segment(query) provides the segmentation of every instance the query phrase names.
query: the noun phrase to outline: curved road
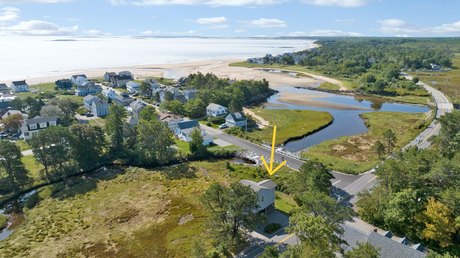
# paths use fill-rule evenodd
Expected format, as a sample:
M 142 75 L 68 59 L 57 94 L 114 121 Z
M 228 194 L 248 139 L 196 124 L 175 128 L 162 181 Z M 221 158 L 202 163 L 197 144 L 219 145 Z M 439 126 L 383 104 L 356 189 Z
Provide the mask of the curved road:
M 336 171 L 331 172 L 336 177 L 332 180 L 332 184 L 339 190 L 343 191 L 342 196 L 350 196 L 350 203 L 353 204 L 357 201 L 357 193 L 365 189 L 369 189 L 373 187 L 377 181 L 376 175 L 374 175 L 375 168 L 359 175 L 352 175 L 346 174 Z M 202 125 L 202 128 L 210 135 L 234 145 L 266 157 L 270 157 L 270 149 L 264 146 L 252 143 L 246 140 L 224 133 L 220 130 L 215 129 Z M 437 108 L 436 118 L 439 118 L 445 114 L 453 111 L 453 105 L 448 98 L 440 91 L 420 81 L 419 85 L 423 86 L 427 91 L 431 93 L 436 104 Z M 438 135 L 441 127 L 440 123 L 435 119 L 419 136 L 407 145 L 404 149 L 412 146 L 416 146 L 421 149 L 428 148 L 431 144 L 428 140 L 433 136 Z M 302 166 L 303 161 L 297 158 L 283 154 L 284 153 L 275 152 L 275 161 L 280 162 L 285 159 L 289 167 L 297 170 Z M 402 75 L 408 79 L 412 79 L 412 77 L 406 74 Z

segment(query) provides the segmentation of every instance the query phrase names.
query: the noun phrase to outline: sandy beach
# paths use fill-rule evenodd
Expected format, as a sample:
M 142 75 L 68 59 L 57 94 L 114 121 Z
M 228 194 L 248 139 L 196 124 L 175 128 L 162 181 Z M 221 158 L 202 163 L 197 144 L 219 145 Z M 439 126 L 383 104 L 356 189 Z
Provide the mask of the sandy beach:
M 307 77 L 303 76 L 293 76 L 286 73 L 276 73 L 268 72 L 262 69 L 255 68 L 233 67 L 228 65 L 242 60 L 228 59 L 226 60 L 218 60 L 196 61 L 191 62 L 150 65 L 124 66 L 120 67 L 76 70 L 64 72 L 57 75 L 32 78 L 27 79 L 29 85 L 52 82 L 64 78 L 68 78 L 72 75 L 79 74 L 85 74 L 90 78 L 101 78 L 106 71 L 117 72 L 126 70 L 130 71 L 134 74 L 136 79 L 141 79 L 149 77 L 163 77 L 177 79 L 195 72 L 208 73 L 213 73 L 220 77 L 241 80 L 260 80 L 264 79 L 269 81 L 271 88 L 275 89 L 286 86 L 297 87 L 315 87 L 326 81 L 336 83 L 340 83 L 333 79 L 316 75 Z M 308 105 L 316 107 L 357 110 L 362 108 L 354 106 L 324 102 L 316 99 L 327 96 L 327 93 L 317 92 L 313 94 L 297 94 L 286 92 L 281 92 L 279 100 L 283 102 L 300 105 Z
M 228 59 L 226 60 L 219 60 L 197 61 L 183 63 L 129 66 L 100 68 L 94 69 L 73 70 L 51 76 L 28 78 L 27 82 L 31 85 L 42 83 L 53 82 L 59 79 L 68 78 L 72 75 L 77 74 L 85 74 L 90 78 L 102 77 L 106 71 L 110 71 L 117 72 L 127 70 L 131 71 L 135 75 L 136 79 L 142 79 L 148 77 L 163 77 L 177 79 L 183 76 L 198 72 L 207 73 L 213 73 L 220 77 L 241 80 L 260 80 L 265 79 L 269 81 L 271 87 L 275 89 L 282 86 L 307 87 L 317 86 L 319 82 L 325 81 L 317 78 L 299 77 L 295 77 L 287 74 L 279 73 L 270 73 L 258 69 L 239 67 L 230 67 L 228 64 L 241 61 L 237 60 Z

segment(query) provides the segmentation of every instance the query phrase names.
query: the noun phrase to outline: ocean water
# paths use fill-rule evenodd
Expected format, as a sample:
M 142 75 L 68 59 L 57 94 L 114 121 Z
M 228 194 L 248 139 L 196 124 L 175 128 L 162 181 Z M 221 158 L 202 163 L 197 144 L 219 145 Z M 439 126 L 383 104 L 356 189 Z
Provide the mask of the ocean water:
M 91 68 L 104 68 L 131 65 L 176 63 L 192 61 L 215 59 L 236 59 L 262 56 L 266 54 L 278 54 L 306 49 L 313 46 L 314 40 L 272 39 L 185 38 L 73 38 L 51 37 L 0 37 L 0 80 L 16 80 L 53 75 L 68 71 Z

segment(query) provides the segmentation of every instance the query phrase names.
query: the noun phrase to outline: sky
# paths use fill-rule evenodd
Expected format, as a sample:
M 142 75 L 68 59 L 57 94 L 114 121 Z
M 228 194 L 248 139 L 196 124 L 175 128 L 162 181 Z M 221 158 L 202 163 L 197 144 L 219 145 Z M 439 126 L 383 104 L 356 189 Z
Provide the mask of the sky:
M 72 36 L 76 37 L 127 36 L 169 36 L 246 37 L 262 36 L 267 37 L 296 36 L 352 36 L 445 37 L 460 36 L 460 0 L 281 0 L 0 0 L 0 36 Z

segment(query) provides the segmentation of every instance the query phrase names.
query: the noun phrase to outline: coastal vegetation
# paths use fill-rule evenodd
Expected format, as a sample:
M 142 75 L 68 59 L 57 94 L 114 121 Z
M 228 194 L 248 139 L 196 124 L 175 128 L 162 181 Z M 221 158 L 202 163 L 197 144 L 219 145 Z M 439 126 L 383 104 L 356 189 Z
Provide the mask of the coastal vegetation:
M 366 191 L 361 194 L 357 204 L 360 217 L 372 224 L 386 228 L 401 236 L 408 236 L 411 240 L 420 242 L 434 250 L 441 253 L 449 253 L 454 257 L 460 255 L 460 247 L 459 243 L 460 235 L 460 191 L 459 187 L 460 179 L 459 139 L 458 135 L 460 120 L 460 112 L 454 111 L 441 119 L 441 133 L 433 140 L 437 147 L 425 150 L 419 150 L 412 148 L 404 153 L 399 153 L 379 166 L 376 171 L 378 178 L 378 185 L 371 191 Z
M 242 110 L 243 106 L 258 104 L 266 100 L 266 99 L 275 92 L 269 88 L 269 83 L 265 80 L 258 81 L 254 80 L 246 80 L 236 81 L 228 79 L 219 78 L 215 75 L 211 73 L 203 74 L 199 72 L 190 75 L 184 79 L 182 89 L 199 89 L 198 96 L 184 104 L 177 100 L 173 100 L 172 96 L 165 96 L 166 101 L 161 104 L 160 108 L 166 110 L 173 112 L 174 114 L 187 116 L 194 119 L 206 116 L 206 107 L 211 103 L 215 103 L 227 107 L 230 112 L 237 112 Z
M 448 96 L 455 105 L 460 105 L 460 93 L 458 89 L 458 85 L 460 85 L 460 53 L 456 53 L 454 56 L 452 70 L 445 72 L 437 72 L 421 71 L 409 73 L 418 78 L 429 85 L 440 90 Z
M 216 241 L 207 229 L 209 215 L 199 197 L 214 183 L 225 184 L 236 183 L 242 178 L 258 181 L 269 176 L 256 167 L 234 164 L 228 161 L 214 161 L 212 162 L 193 162 L 156 169 L 129 168 L 125 169 L 114 167 L 85 176 L 72 179 L 42 188 L 38 192 L 38 202 L 33 206 L 24 210 L 27 219 L 22 225 L 18 226 L 10 237 L 0 242 L 0 252 L 8 257 L 47 256 L 62 256 L 66 257 L 89 256 L 97 257 L 108 256 L 134 256 L 138 257 L 147 256 L 166 257 L 191 256 L 195 240 L 199 240 L 201 245 L 206 251 L 213 252 L 213 245 L 226 243 Z M 288 168 L 283 168 L 279 173 L 290 174 Z M 274 180 L 285 180 L 276 176 Z
M 270 144 L 272 140 L 273 126 L 277 125 L 277 131 L 276 144 L 280 145 L 291 139 L 302 137 L 317 131 L 332 123 L 333 118 L 329 113 L 316 111 L 302 110 L 271 109 L 259 108 L 254 108 L 250 110 L 270 123 L 268 127 L 250 130 L 246 132 L 238 129 L 228 130 L 229 133 L 239 135 L 255 141 Z
M 5 229 L 3 228 L 7 227 L 8 223 L 8 217 L 2 214 L 0 214 L 0 230 Z
M 373 112 L 360 115 L 368 128 L 368 132 L 360 135 L 341 137 L 336 139 L 325 141 L 308 149 L 308 150 L 302 153 L 302 157 L 312 159 L 318 159 L 330 168 L 339 171 L 354 174 L 364 172 L 371 169 L 381 161 L 382 156 L 376 149 L 375 145 L 379 142 L 383 143 L 386 142 L 384 134 L 390 130 L 395 134 L 394 146 L 393 144 L 387 154 L 397 150 L 404 146 L 415 138 L 425 127 L 429 121 L 426 114 L 420 113 Z

